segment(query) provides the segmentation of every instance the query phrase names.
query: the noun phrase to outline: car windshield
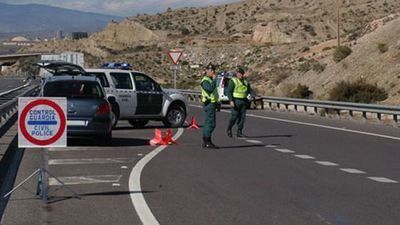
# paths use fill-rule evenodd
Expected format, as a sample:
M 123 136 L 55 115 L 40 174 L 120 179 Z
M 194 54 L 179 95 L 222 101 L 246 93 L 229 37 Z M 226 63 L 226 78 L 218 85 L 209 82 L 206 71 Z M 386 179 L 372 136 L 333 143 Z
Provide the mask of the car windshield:
M 44 87 L 43 93 L 45 97 L 57 97 L 78 98 L 95 98 L 97 99 L 104 98 L 104 96 L 100 86 L 97 82 L 83 81 L 79 81 L 75 80 L 73 81 L 59 81 L 51 82 L 47 83 Z

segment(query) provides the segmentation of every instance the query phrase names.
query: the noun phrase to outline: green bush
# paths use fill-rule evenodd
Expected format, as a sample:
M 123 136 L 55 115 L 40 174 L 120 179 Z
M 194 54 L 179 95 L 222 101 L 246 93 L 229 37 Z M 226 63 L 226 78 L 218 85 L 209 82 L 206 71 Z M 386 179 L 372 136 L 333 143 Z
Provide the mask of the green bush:
M 379 51 L 382 53 L 384 53 L 388 51 L 388 46 L 387 45 L 383 43 L 379 43 L 377 47 L 378 47 Z
M 329 99 L 333 101 L 358 102 L 356 103 L 374 103 L 385 100 L 389 96 L 383 88 L 379 88 L 376 84 L 374 85 L 367 83 L 365 79 L 360 79 L 353 82 L 348 82 L 342 81 L 335 86 L 329 93 Z
M 298 84 L 296 88 L 290 91 L 289 96 L 287 97 L 294 98 L 310 98 L 310 97 L 313 93 L 314 92 L 310 91 L 308 86 L 300 84 Z
M 340 46 L 336 48 L 333 55 L 333 60 L 338 63 L 339 62 L 346 58 L 348 56 L 352 53 L 352 51 L 349 47 L 345 46 Z

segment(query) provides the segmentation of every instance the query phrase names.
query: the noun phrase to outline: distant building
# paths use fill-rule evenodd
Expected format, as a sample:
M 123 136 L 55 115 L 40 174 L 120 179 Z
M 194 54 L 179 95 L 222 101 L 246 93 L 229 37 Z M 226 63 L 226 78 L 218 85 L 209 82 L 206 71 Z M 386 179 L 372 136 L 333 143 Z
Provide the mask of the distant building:
M 63 31 L 62 30 L 58 30 L 56 35 L 56 39 L 58 40 L 62 40 L 64 38 L 63 35 Z
M 7 42 L 3 42 L 3 45 L 8 46 L 32 46 L 35 42 L 36 41 L 32 41 L 25 37 L 21 36 L 18 36 L 11 39 L 11 40 Z
M 83 39 L 88 38 L 88 33 L 86 32 L 73 32 L 72 35 L 72 39 L 75 40 Z

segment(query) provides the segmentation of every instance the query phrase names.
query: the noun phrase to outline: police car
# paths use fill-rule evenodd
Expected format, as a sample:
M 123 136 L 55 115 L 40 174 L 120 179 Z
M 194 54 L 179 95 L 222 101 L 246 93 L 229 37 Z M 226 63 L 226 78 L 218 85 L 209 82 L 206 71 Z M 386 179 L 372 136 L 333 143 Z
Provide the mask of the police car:
M 185 121 L 187 114 L 187 101 L 184 95 L 174 90 L 161 89 L 161 86 L 150 77 L 142 72 L 132 70 L 118 69 L 111 69 L 109 65 L 107 68 L 93 69 L 85 69 L 87 76 L 96 76 L 104 88 L 106 92 L 108 99 L 112 99 L 111 103 L 114 116 L 113 126 L 116 126 L 118 120 L 128 120 L 131 125 L 138 128 L 143 127 L 151 120 L 162 121 L 168 127 L 181 127 Z

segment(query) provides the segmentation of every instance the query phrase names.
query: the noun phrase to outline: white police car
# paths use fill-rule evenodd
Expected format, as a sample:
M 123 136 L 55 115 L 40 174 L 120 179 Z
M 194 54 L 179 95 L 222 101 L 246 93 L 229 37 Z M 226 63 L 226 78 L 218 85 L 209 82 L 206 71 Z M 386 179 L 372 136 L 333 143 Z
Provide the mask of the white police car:
M 129 70 L 101 68 L 102 69 L 85 69 L 86 73 L 85 75 L 94 76 L 98 78 L 105 90 L 108 98 L 115 98 L 112 102 L 112 109 L 115 115 L 114 126 L 116 125 L 118 120 L 128 120 L 131 125 L 135 127 L 143 127 L 151 120 L 162 121 L 168 127 L 181 127 L 185 121 L 187 114 L 187 101 L 185 96 L 174 90 L 161 89 L 161 86 L 150 77 L 142 72 Z

